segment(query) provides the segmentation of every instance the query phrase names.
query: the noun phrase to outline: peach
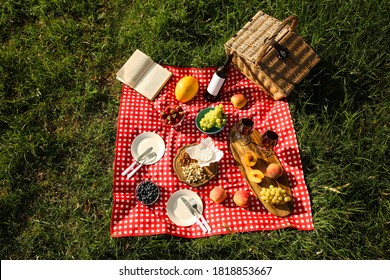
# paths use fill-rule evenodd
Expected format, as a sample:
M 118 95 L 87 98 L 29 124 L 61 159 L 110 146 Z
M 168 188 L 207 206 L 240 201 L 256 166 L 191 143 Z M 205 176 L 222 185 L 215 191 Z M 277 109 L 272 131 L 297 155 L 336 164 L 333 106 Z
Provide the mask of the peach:
M 238 93 L 236 94 L 234 94 L 231 98 L 231 102 L 233 105 L 235 107 L 239 109 L 243 108 L 247 103 L 248 101 L 244 94 Z
M 248 176 L 248 180 L 254 183 L 260 183 L 264 177 L 264 175 L 262 171 L 256 169 L 252 169 L 254 170 L 249 171 Z
M 257 154 L 252 151 L 248 151 L 243 155 L 242 160 L 243 162 L 246 166 L 251 167 L 255 165 L 258 159 Z
M 234 195 L 233 200 L 236 205 L 242 207 L 246 208 L 249 207 L 250 203 L 250 195 L 248 191 L 242 190 L 238 190 Z
M 210 196 L 211 200 L 212 200 L 216 203 L 222 203 L 227 197 L 226 191 L 221 187 L 219 186 L 215 186 L 210 192 Z
M 280 177 L 283 173 L 284 172 L 283 169 L 280 165 L 275 163 L 270 163 L 272 164 L 269 164 L 266 170 L 266 176 L 267 176 L 274 179 Z

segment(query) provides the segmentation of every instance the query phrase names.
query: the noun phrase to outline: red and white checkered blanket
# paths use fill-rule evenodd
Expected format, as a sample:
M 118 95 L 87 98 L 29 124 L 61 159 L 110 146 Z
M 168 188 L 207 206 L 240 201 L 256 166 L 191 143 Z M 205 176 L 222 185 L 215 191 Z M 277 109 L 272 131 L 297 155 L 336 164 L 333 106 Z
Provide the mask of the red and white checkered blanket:
M 314 230 L 310 199 L 305 181 L 294 127 L 287 101 L 275 101 L 241 74 L 238 70 L 232 67 L 220 100 L 228 117 L 228 123 L 222 132 L 212 137 L 217 148 L 225 153 L 219 164 L 218 176 L 205 185 L 197 188 L 193 188 L 179 181 L 174 172 L 173 159 L 179 148 L 189 144 L 198 143 L 206 136 L 197 130 L 194 119 L 198 111 L 213 104 L 206 102 L 202 96 L 216 68 L 184 68 L 169 66 L 164 66 L 173 73 L 173 76 L 154 101 L 150 101 L 127 86 L 123 85 L 119 111 L 114 165 L 113 204 L 110 232 L 113 237 L 165 234 L 188 238 L 194 238 L 238 232 L 273 230 L 290 227 L 300 230 Z M 251 190 L 236 165 L 228 145 L 228 138 L 231 127 L 243 116 L 252 116 L 257 130 L 271 128 L 279 134 L 279 143 L 274 149 L 288 176 L 294 197 L 294 212 L 290 217 L 281 218 L 270 214 L 253 194 L 251 206 L 245 209 L 235 205 L 232 198 L 235 192 L 240 189 Z M 201 197 L 204 208 L 203 213 L 213 230 L 211 233 L 202 233 L 201 229 L 195 224 L 189 227 L 178 226 L 171 222 L 166 211 L 167 202 L 171 194 L 180 189 L 190 189 Z M 163 158 L 155 164 L 142 167 L 131 179 L 121 176 L 121 172 L 134 161 L 130 152 L 131 143 L 136 136 L 152 130 L 163 138 L 166 148 Z M 181 105 L 188 114 L 177 130 L 165 125 L 160 120 L 159 111 L 167 104 L 178 104 L 174 95 L 175 84 L 182 78 L 188 74 L 199 80 L 199 94 L 189 102 Z M 146 206 L 136 201 L 135 194 L 135 185 L 149 178 L 161 188 L 161 196 L 157 202 L 151 206 Z M 223 204 L 214 204 L 209 197 L 210 190 L 219 184 L 228 192 L 228 197 Z M 244 110 L 235 109 L 230 102 L 230 97 L 236 93 L 244 93 L 250 101 Z

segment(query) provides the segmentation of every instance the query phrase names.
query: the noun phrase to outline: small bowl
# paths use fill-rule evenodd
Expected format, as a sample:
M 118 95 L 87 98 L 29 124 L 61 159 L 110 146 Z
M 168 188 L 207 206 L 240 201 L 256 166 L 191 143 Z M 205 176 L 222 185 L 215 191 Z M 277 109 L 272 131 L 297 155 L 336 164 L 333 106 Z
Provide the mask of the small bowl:
M 160 112 L 161 117 L 161 121 L 166 125 L 173 127 L 175 127 L 182 123 L 186 116 L 186 113 L 181 106 L 177 105 L 167 105 L 164 110 Z M 172 112 L 174 113 L 172 115 L 171 111 Z
M 136 187 L 135 191 L 135 195 L 137 200 L 145 205 L 151 205 L 157 201 L 160 196 L 160 190 L 158 186 L 159 185 L 157 185 L 151 181 L 144 181 L 140 183 Z
M 216 134 L 222 131 L 226 125 L 226 122 L 221 128 L 213 127 L 206 131 L 201 129 L 200 124 L 201 119 L 205 116 L 205 114 L 209 112 L 210 111 L 216 109 L 213 107 L 207 107 L 209 108 L 202 109 L 197 115 L 195 119 L 195 123 L 197 128 L 202 132 L 207 134 L 210 135 Z M 223 118 L 226 119 L 227 119 L 225 114 L 222 114 Z

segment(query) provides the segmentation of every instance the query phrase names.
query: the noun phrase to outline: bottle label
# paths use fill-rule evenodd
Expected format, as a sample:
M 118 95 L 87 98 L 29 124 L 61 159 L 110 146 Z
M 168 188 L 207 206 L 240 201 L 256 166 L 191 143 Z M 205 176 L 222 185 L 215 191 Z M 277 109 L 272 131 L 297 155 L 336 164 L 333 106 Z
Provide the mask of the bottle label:
M 211 95 L 216 96 L 217 96 L 221 88 L 222 87 L 225 80 L 224 78 L 220 78 L 215 72 L 207 88 L 207 90 Z

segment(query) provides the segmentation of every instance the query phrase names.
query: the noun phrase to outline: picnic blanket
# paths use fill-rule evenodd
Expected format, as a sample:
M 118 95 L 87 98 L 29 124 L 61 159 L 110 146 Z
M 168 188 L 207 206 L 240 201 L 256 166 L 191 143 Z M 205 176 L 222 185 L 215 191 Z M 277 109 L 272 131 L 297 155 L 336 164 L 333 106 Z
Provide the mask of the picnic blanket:
M 178 180 L 173 168 L 173 160 L 178 150 L 185 145 L 197 143 L 208 136 L 197 130 L 194 120 L 198 111 L 206 107 L 216 105 L 204 101 L 203 94 L 216 68 L 184 68 L 163 65 L 174 74 L 153 103 L 127 86 L 123 85 L 118 117 L 113 177 L 113 202 L 110 232 L 113 237 L 134 236 L 165 234 L 188 238 L 195 238 L 239 232 L 274 230 L 285 228 L 294 228 L 298 230 L 314 230 L 310 199 L 305 180 L 298 145 L 288 103 L 284 100 L 276 101 L 271 98 L 261 89 L 246 78 L 232 66 L 220 100 L 217 104 L 222 103 L 229 121 L 223 131 L 212 137 L 216 147 L 225 153 L 218 165 L 218 176 L 205 185 L 194 188 Z M 230 152 L 228 141 L 230 129 L 243 116 L 252 116 L 257 130 L 272 129 L 279 134 L 279 143 L 274 149 L 288 176 L 294 198 L 294 210 L 292 215 L 283 218 L 275 216 L 267 211 L 253 193 L 250 208 L 237 207 L 233 201 L 233 195 L 238 190 L 251 190 L 240 172 Z M 169 219 L 166 209 L 167 202 L 172 193 L 182 189 L 188 189 L 198 194 L 202 200 L 204 208 L 203 213 L 213 230 L 211 233 L 203 233 L 197 224 L 186 227 L 178 226 Z M 120 175 L 134 160 L 130 152 L 131 143 L 138 134 L 154 131 L 163 138 L 166 146 L 164 156 L 155 164 L 142 167 L 130 180 Z M 162 123 L 159 113 L 167 104 L 179 104 L 174 95 L 176 83 L 183 77 L 189 75 L 199 80 L 199 93 L 194 99 L 181 105 L 187 113 L 185 120 L 176 129 Z M 136 200 L 135 191 L 136 185 L 145 180 L 152 180 L 161 188 L 161 196 L 155 204 L 146 206 Z M 209 191 L 216 186 L 221 186 L 228 192 L 228 198 L 221 204 L 215 204 L 209 197 Z M 229 100 L 234 93 L 244 93 L 249 101 L 245 109 L 240 110 L 233 107 Z

